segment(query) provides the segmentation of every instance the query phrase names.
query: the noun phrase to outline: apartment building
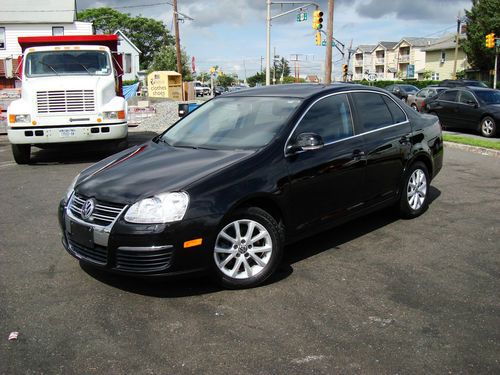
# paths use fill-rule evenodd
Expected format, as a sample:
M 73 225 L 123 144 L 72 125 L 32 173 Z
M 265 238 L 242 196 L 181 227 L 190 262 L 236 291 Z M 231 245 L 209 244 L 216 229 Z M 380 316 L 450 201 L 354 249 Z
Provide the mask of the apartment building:
M 353 80 L 361 80 L 367 76 L 368 74 L 372 73 L 372 52 L 376 45 L 361 45 L 356 48 L 352 61 L 351 70 L 353 74 Z
M 449 34 L 427 47 L 423 49 L 426 53 L 425 58 L 425 71 L 431 72 L 431 79 L 436 80 L 452 79 L 455 61 L 456 35 L 454 34 Z M 459 43 L 456 67 L 456 73 L 471 68 L 467 61 L 467 57 Z M 465 39 L 465 35 L 461 35 L 460 40 Z M 418 72 L 419 76 L 425 72 Z

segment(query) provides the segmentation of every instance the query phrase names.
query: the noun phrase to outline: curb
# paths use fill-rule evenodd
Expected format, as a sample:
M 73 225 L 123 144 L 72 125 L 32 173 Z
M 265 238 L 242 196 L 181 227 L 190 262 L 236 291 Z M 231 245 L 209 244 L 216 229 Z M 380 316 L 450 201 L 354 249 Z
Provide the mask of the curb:
M 480 147 L 468 145 L 452 142 L 445 141 L 444 143 L 445 147 L 455 148 L 458 149 L 479 154 L 486 156 L 500 157 L 500 150 L 496 150 Z

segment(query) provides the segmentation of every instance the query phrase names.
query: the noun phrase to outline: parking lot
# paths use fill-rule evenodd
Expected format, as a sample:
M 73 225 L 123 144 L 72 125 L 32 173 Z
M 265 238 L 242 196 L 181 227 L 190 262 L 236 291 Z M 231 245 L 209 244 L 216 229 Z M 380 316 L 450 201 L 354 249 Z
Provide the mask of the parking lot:
M 262 287 L 237 291 L 222 290 L 205 277 L 190 279 L 139 280 L 107 275 L 81 265 L 62 248 L 56 212 L 58 203 L 74 176 L 85 167 L 107 155 L 111 151 L 87 152 L 73 148 L 62 151 L 41 151 L 34 153 L 34 165 L 18 166 L 13 162 L 7 136 L 0 137 L 0 374 L 62 373 L 113 374 L 214 374 L 451 373 L 500 373 L 500 351 L 500 159 L 446 148 L 444 168 L 433 183 L 429 211 L 413 221 L 401 220 L 389 210 L 379 212 L 287 247 L 284 263 L 275 277 Z M 151 133 L 135 132 L 129 140 L 138 144 L 151 137 Z M 19 331 L 18 341 L 7 341 L 11 331 Z

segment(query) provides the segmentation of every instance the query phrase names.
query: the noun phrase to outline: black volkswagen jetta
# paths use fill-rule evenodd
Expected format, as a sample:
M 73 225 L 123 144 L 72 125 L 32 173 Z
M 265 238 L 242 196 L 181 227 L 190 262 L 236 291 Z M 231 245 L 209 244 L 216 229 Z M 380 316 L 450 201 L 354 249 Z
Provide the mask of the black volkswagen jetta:
M 420 215 L 428 205 L 430 181 L 442 167 L 443 145 L 440 125 L 436 117 L 416 113 L 385 91 L 364 86 L 342 84 L 338 85 L 284 85 L 244 90 L 222 96 L 207 102 L 148 143 L 130 148 L 93 165 L 76 177 L 60 205 L 59 216 L 63 234 L 62 243 L 69 253 L 83 262 L 109 271 L 132 275 L 169 275 L 211 270 L 226 288 L 240 288 L 259 285 L 275 271 L 282 256 L 284 245 L 382 207 L 395 206 L 407 219 Z

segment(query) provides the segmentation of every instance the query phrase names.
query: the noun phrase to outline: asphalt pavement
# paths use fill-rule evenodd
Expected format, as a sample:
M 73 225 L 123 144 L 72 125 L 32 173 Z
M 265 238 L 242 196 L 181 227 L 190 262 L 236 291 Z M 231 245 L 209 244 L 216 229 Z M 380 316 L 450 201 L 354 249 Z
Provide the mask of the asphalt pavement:
M 0 374 L 350 374 L 387 374 L 500 373 L 500 159 L 446 148 L 444 168 L 432 184 L 430 207 L 424 215 L 414 220 L 401 220 L 389 210 L 379 212 L 287 247 L 284 264 L 274 278 L 259 288 L 240 291 L 220 290 L 209 278 L 142 280 L 107 275 L 82 266 L 62 248 L 56 213 L 58 203 L 72 179 L 82 169 L 113 151 L 107 150 L 89 152 L 74 147 L 64 151 L 44 150 L 35 153 L 33 165 L 18 166 L 13 161 L 6 136 L 0 138 Z M 137 143 L 149 138 L 152 134 L 134 133 L 130 141 Z M 11 331 L 19 331 L 18 340 L 8 341 Z

